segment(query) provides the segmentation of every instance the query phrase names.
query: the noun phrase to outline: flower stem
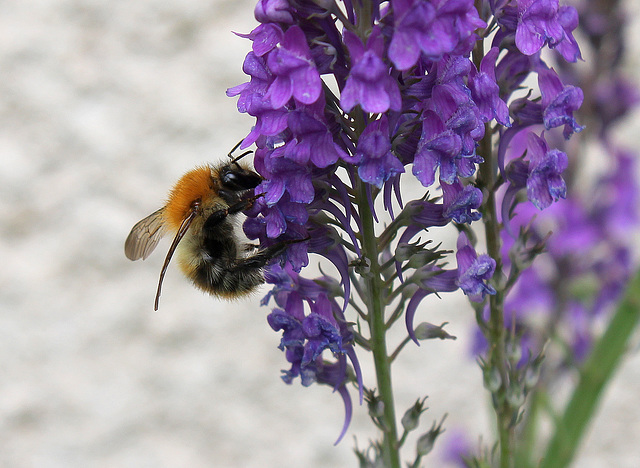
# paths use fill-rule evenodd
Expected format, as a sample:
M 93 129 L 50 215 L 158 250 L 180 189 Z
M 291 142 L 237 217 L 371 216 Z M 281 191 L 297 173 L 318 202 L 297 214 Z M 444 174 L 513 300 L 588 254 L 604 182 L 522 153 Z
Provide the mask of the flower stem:
M 609 323 L 604 335 L 600 338 L 581 370 L 580 379 L 563 416 L 557 421 L 555 433 L 550 441 L 540 468 L 558 468 L 568 466 L 574 456 L 585 430 L 592 418 L 605 386 L 612 376 L 627 348 L 628 342 L 640 320 L 640 271 L 628 286 L 626 296 Z
M 501 385 L 499 389 L 494 395 L 494 401 L 499 442 L 500 468 L 510 468 L 513 464 L 514 446 L 515 441 L 512 420 L 512 411 L 506 397 L 509 386 L 509 375 L 507 366 L 506 347 L 506 330 L 504 322 L 504 299 L 505 293 L 504 284 L 497 284 L 496 294 L 489 297 L 490 315 L 488 325 L 487 337 L 489 344 L 489 351 L 488 362 L 491 367 L 498 370 L 501 380 Z M 483 218 L 487 247 L 487 252 L 496 262 L 494 277 L 498 282 L 502 283 L 502 266 L 500 250 L 500 224 L 498 220 L 494 186 L 497 178 L 497 162 L 492 150 L 490 125 L 486 124 L 484 137 L 480 144 L 480 153 L 485 158 L 485 162 L 480 165 L 479 181 L 485 189 L 484 193 Z
M 362 238 L 362 248 L 363 254 L 370 262 L 370 272 L 364 276 L 366 288 L 369 325 L 371 336 L 370 341 L 374 359 L 379 396 L 383 406 L 383 442 L 382 447 L 385 467 L 400 468 L 399 448 L 391 376 L 391 360 L 387 354 L 384 292 L 383 281 L 380 273 L 379 256 L 377 241 L 375 234 L 373 215 L 367 198 L 365 182 L 358 181 L 359 188 L 358 205 L 363 227 Z

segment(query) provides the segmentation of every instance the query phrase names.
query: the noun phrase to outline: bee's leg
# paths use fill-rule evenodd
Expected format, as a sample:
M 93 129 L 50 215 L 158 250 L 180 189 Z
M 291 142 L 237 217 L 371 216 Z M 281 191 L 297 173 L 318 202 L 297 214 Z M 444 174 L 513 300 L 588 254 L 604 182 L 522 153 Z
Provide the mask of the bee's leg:
M 235 268 L 250 268 L 248 269 L 262 268 L 272 259 L 283 253 L 289 245 L 309 240 L 309 236 L 307 238 L 282 241 L 265 248 L 252 255 L 239 260 Z
M 263 269 L 270 260 L 284 252 L 289 245 L 294 243 L 303 241 L 308 239 L 300 239 L 280 242 L 259 251 L 253 255 L 246 257 L 235 257 L 231 258 L 227 257 L 222 264 L 218 264 L 215 269 L 208 266 L 203 271 L 202 276 L 202 280 L 206 287 L 214 291 L 232 294 L 249 292 L 259 285 L 265 282 Z
M 240 201 L 228 207 L 228 208 L 219 210 L 211 213 L 205 222 L 204 227 L 205 231 L 213 229 L 228 216 L 239 213 L 250 208 L 253 204 L 262 194 L 261 194 Z

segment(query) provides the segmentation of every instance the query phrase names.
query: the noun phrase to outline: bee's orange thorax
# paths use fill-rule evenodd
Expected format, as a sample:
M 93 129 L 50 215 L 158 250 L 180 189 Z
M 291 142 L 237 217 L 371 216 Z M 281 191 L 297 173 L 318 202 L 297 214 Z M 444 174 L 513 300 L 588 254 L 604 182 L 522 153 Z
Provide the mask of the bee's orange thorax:
M 201 202 L 217 191 L 210 166 L 199 166 L 183 175 L 174 186 L 169 195 L 165 210 L 165 215 L 168 228 L 173 231 L 177 231 L 183 221 L 188 215 L 191 209 L 193 202 L 197 201 Z

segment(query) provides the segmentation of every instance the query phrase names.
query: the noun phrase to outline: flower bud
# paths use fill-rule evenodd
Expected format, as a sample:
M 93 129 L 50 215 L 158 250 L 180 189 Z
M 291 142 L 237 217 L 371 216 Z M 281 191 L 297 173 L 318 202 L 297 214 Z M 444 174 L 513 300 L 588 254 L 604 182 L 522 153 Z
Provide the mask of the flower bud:
M 443 432 L 442 425 L 446 416 L 446 414 L 438 425 L 433 424 L 430 430 L 419 438 L 417 442 L 417 446 L 416 450 L 419 457 L 421 457 L 429 453 L 433 448 L 436 438 Z
M 424 408 L 425 397 L 423 400 L 418 399 L 414 405 L 406 411 L 401 420 L 402 425 L 405 431 L 409 432 L 413 430 L 418 427 L 420 415 L 428 408 Z
M 483 368 L 483 382 L 485 387 L 488 391 L 492 393 L 496 393 L 500 389 L 502 385 L 502 381 L 498 368 L 488 366 Z
M 440 340 L 449 339 L 456 340 L 456 337 L 447 333 L 443 328 L 448 322 L 445 322 L 439 326 L 434 325 L 426 322 L 422 322 L 414 330 L 416 338 L 419 340 L 423 340 L 439 338 Z

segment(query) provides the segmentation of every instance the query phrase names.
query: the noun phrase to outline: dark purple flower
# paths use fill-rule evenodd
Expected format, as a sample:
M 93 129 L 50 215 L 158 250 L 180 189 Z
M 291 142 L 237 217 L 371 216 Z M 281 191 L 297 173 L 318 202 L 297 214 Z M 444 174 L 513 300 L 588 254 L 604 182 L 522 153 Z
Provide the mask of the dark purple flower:
M 474 76 L 470 82 L 470 87 L 474 101 L 475 101 L 485 122 L 495 118 L 497 122 L 507 127 L 511 126 L 509 118 L 509 111 L 505 102 L 500 98 L 499 93 L 500 90 L 495 77 L 495 65 L 499 52 L 498 47 L 493 47 L 484 57 L 481 62 L 479 72 Z
M 300 164 L 290 158 L 284 157 L 287 150 L 287 144 L 271 150 L 260 150 L 256 151 L 255 159 L 263 159 L 264 172 L 260 172 L 266 180 L 263 182 L 258 190 L 262 190 L 265 194 L 264 198 L 268 206 L 278 202 L 285 192 L 289 193 L 290 200 L 294 202 L 308 204 L 314 199 L 314 190 L 312 180 L 311 171 L 309 167 Z
M 286 31 L 279 47 L 274 50 L 267 55 L 267 64 L 275 79 L 266 93 L 265 98 L 270 100 L 271 106 L 275 109 L 285 106 L 293 96 L 300 103 L 309 105 L 315 103 L 321 95 L 322 87 L 322 82 L 311 56 L 310 50 L 303 32 L 298 26 L 292 26 Z
M 338 159 L 347 157 L 347 154 L 334 142 L 333 137 L 325 123 L 319 120 L 307 112 L 299 111 L 294 111 L 289 113 L 288 118 L 288 127 L 295 138 L 286 144 L 285 157 L 305 167 L 310 162 L 315 166 L 319 168 L 325 168 L 335 163 Z
M 474 186 L 470 185 L 463 186 L 458 180 L 452 184 L 442 183 L 444 216 L 454 220 L 458 223 L 469 223 L 481 219 L 481 214 L 476 211 L 480 206 L 482 202 L 482 191 Z
M 275 308 L 268 317 L 268 321 L 273 330 L 283 332 L 279 348 L 285 350 L 287 360 L 291 365 L 290 369 L 283 372 L 282 378 L 287 383 L 292 383 L 293 379 L 299 376 L 303 385 L 308 386 L 315 382 L 330 385 L 339 392 L 345 405 L 345 422 L 338 441 L 343 437 L 351 419 L 352 407 L 346 386 L 350 374 L 346 361 L 346 356 L 351 361 L 358 385 L 362 390 L 362 379 L 360 367 L 352 345 L 353 335 L 334 297 L 327 294 L 327 290 L 318 282 L 303 278 L 288 266 L 282 267 L 274 265 L 266 275 L 267 281 L 275 285 L 274 290 L 265 297 L 263 305 L 273 297 L 280 308 Z M 325 349 L 330 350 L 337 360 L 332 364 L 325 361 L 321 355 Z M 309 313 L 305 315 L 305 303 L 309 305 Z
M 436 168 L 440 167 L 440 179 L 451 183 L 456 180 L 458 171 L 456 162 L 460 159 L 462 148 L 462 139 L 451 130 L 446 129 L 444 124 L 438 115 L 432 111 L 427 111 L 423 114 L 422 127 L 422 133 L 415 156 L 413 167 L 413 173 L 425 187 L 431 186 L 435 181 Z
M 535 206 L 541 210 L 550 206 L 553 201 L 566 197 L 566 185 L 562 177 L 562 173 L 568 166 L 568 159 L 566 154 L 556 149 L 549 150 L 545 140 L 530 132 L 528 139 L 528 156 L 530 161 L 529 174 L 526 185 L 528 198 Z
M 388 118 L 384 114 L 381 118 L 370 123 L 367 126 L 360 136 L 354 157 L 348 161 L 355 163 L 358 167 L 358 173 L 361 179 L 370 184 L 380 187 L 391 177 L 404 172 L 404 167 L 398 159 L 391 151 L 391 144 L 389 130 Z
M 564 30 L 558 21 L 558 0 L 517 0 L 517 10 L 518 20 L 515 37 L 515 41 L 516 45 L 521 52 L 526 55 L 533 55 L 546 45 L 554 46 L 564 39 Z
M 463 50 L 469 47 L 469 41 L 475 30 L 487 26 L 479 17 L 472 0 L 393 0 L 392 3 L 395 19 L 394 33 L 389 48 L 388 56 L 399 71 L 407 70 L 415 65 L 422 53 L 429 59 L 438 60 L 445 54 L 451 53 L 461 48 L 459 55 L 465 55 L 470 50 Z
M 258 0 L 254 12 L 256 20 L 262 23 L 271 23 L 271 22 L 287 24 L 292 24 L 294 20 L 291 10 L 291 6 L 289 0 Z
M 572 33 L 578 26 L 579 19 L 577 10 L 572 6 L 561 6 L 558 11 L 558 21 L 564 31 L 564 39 L 554 47 L 568 62 L 575 62 L 579 59 L 582 60 L 581 53 L 577 42 Z
M 465 165 L 457 167 L 461 176 L 466 178 L 475 172 L 474 163 L 482 162 L 481 158 L 476 157 L 475 152 L 476 143 L 484 136 L 484 126 L 478 106 L 472 99 L 470 90 L 462 84 L 454 81 L 435 86 L 432 93 L 432 98 L 428 104 L 429 108 L 439 115 L 446 127 L 460 136 L 462 143 L 462 152 L 461 157 L 468 160 L 458 162 Z
M 241 34 L 235 33 L 240 37 L 247 38 L 252 41 L 252 49 L 256 56 L 263 56 L 272 50 L 282 41 L 284 34 L 281 28 L 275 24 L 271 23 L 267 23 L 265 24 L 261 24 L 248 34 Z
M 546 130 L 564 125 L 563 136 L 568 139 L 572 133 L 582 131 L 584 127 L 578 125 L 572 113 L 579 109 L 582 104 L 584 96 L 580 88 L 569 85 L 563 85 L 556 72 L 552 69 L 541 69 L 538 73 L 538 80 L 542 97 L 543 119 Z
M 350 112 L 358 103 L 365 112 L 376 113 L 383 113 L 390 109 L 396 111 L 400 110 L 401 102 L 400 91 L 396 80 L 389 75 L 389 66 L 385 64 L 382 57 L 384 50 L 384 40 L 380 28 L 376 26 L 369 37 L 365 48 L 357 36 L 348 30 L 344 34 L 344 41 L 349 51 L 351 59 L 351 70 L 344 88 L 341 94 L 340 101 L 341 106 L 345 112 Z
M 486 254 L 478 255 L 463 232 L 458 236 L 456 257 L 458 264 L 458 285 L 469 298 L 475 302 L 481 302 L 486 294 L 495 294 L 496 290 L 490 285 L 486 283 L 493 275 L 496 265 L 496 261 Z

